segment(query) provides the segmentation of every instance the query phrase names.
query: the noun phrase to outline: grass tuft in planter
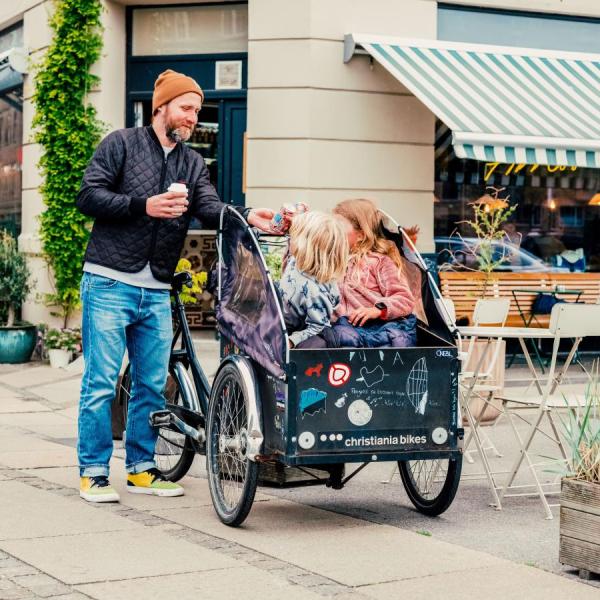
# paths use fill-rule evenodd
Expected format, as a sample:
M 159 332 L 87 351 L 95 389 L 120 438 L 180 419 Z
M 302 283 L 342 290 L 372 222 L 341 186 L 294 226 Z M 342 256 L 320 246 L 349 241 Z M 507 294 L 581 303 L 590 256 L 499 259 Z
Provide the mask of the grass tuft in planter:
M 576 414 L 569 412 L 567 419 L 563 418 L 564 433 L 571 450 L 570 473 L 561 481 L 560 513 L 560 539 L 559 562 L 577 568 L 581 578 L 589 578 L 591 573 L 600 574 L 600 365 L 597 360 L 593 365 L 590 383 L 586 391 L 586 401 L 583 410 Z

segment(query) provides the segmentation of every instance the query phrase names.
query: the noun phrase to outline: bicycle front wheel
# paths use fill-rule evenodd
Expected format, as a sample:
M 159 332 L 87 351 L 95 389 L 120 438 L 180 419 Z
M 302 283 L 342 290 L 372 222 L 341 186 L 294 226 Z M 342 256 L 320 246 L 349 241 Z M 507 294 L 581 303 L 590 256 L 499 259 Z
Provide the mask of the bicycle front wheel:
M 245 520 L 253 504 L 258 478 L 258 464 L 249 460 L 247 453 L 248 445 L 248 398 L 243 380 L 235 365 L 227 364 L 220 371 L 213 385 L 207 421 L 207 469 L 210 491 L 215 511 L 222 522 L 230 526 L 238 526 Z
M 418 511 L 429 516 L 436 516 L 448 509 L 454 498 L 459 484 L 462 467 L 462 454 L 450 459 L 444 459 L 409 461 L 398 461 L 400 475 L 406 491 L 409 498 Z
M 159 428 L 154 457 L 157 469 L 161 472 L 164 477 L 170 481 L 178 481 L 187 474 L 193 462 L 195 452 L 192 440 L 180 432 L 166 427 Z M 168 376 L 163 392 L 166 402 L 166 410 L 179 406 L 191 405 L 185 401 L 185 395 L 192 385 L 186 371 L 175 369 Z M 131 387 L 130 366 L 128 365 L 121 379 L 117 396 L 116 409 L 122 412 L 113 416 L 113 423 L 117 420 L 126 428 L 128 408 L 131 395 Z M 182 377 L 188 381 L 181 381 Z

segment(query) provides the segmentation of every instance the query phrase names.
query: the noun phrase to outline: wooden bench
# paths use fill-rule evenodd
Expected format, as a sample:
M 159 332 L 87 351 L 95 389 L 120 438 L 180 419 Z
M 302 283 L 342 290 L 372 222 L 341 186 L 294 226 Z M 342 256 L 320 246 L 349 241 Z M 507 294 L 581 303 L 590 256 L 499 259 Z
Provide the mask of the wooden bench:
M 582 290 L 580 302 L 594 304 L 600 302 L 600 273 L 577 273 L 543 272 L 530 273 L 500 272 L 493 274 L 486 285 L 484 273 L 467 271 L 463 272 L 440 271 L 441 292 L 444 297 L 452 299 L 455 305 L 457 318 L 466 317 L 471 320 L 476 301 L 480 298 L 507 297 L 511 301 L 507 326 L 524 326 L 523 321 L 511 290 L 520 289 L 547 289 L 552 292 L 558 285 L 568 290 Z M 531 312 L 533 302 L 537 294 L 517 293 L 522 312 L 528 316 Z M 549 315 L 536 315 L 529 326 L 536 327 L 548 326 Z M 561 296 L 559 292 L 556 298 L 574 301 L 577 296 L 569 295 Z

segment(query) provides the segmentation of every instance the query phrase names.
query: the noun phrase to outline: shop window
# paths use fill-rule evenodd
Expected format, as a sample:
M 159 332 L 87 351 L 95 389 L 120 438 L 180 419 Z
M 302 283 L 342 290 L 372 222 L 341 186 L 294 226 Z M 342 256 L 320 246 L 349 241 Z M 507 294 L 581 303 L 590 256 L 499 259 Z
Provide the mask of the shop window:
M 579 206 L 560 206 L 560 221 L 562 226 L 569 227 L 582 227 L 585 222 L 585 217 L 584 210 Z
M 526 252 L 520 262 L 530 258 L 540 260 L 540 268 L 551 268 L 557 263 L 557 256 L 568 250 L 583 250 L 586 270 L 600 271 L 600 193 L 600 170 L 579 168 L 526 165 L 521 166 L 484 163 L 472 160 L 457 159 L 450 145 L 443 150 L 440 145 L 436 153 L 435 174 L 434 233 L 438 250 L 457 234 L 466 237 L 475 235 L 466 221 L 472 218 L 473 212 L 471 204 L 486 193 L 488 186 L 502 190 L 500 196 L 509 197 L 509 203 L 518 205 L 505 229 L 505 241 Z M 438 121 L 438 139 L 443 128 Z M 513 270 L 518 270 L 519 261 L 510 261 L 516 265 Z
M 566 15 L 533 13 L 529 12 L 438 3 L 437 17 L 438 31 L 438 39 L 452 41 L 533 48 L 542 48 L 595 53 L 600 52 L 600 23 L 598 19 Z
M 0 32 L 0 53 L 8 50 L 14 47 L 23 47 L 23 27 L 21 22 Z
M 247 52 L 248 46 L 248 4 L 222 4 L 207 6 L 181 6 L 134 9 L 132 16 L 132 56 L 204 54 Z
M 21 187 L 22 141 L 23 130 L 22 121 L 22 87 L 20 75 L 14 78 L 6 77 L 2 80 L 6 83 L 5 87 L 0 87 L 0 229 L 6 229 L 17 235 L 21 232 Z M 0 53 L 23 45 L 23 26 L 19 24 L 4 31 L 0 32 Z M 0 67 L 5 74 L 8 66 Z

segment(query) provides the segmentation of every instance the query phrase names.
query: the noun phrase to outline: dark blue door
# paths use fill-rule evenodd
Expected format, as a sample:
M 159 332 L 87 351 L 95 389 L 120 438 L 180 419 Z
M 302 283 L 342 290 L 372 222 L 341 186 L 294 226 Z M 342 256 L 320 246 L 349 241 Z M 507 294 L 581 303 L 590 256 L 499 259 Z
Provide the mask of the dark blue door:
M 221 100 L 221 124 L 219 128 L 221 133 L 221 145 L 222 151 L 218 161 L 219 171 L 218 180 L 219 194 L 223 201 L 241 205 L 245 204 L 245 195 L 243 189 L 244 143 L 244 136 L 246 129 L 247 108 L 245 99 Z

